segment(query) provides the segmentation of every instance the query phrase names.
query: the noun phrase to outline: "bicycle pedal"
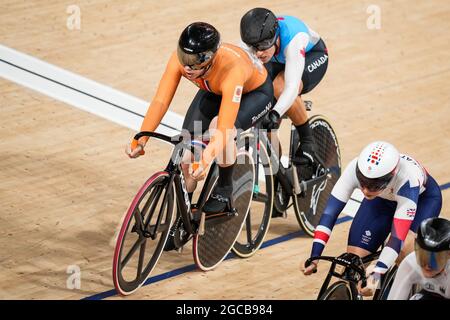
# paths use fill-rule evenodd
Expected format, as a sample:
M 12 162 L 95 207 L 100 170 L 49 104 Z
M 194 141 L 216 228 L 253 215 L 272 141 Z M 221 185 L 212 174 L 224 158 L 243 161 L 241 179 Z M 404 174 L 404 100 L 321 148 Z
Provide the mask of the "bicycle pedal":
M 201 215 L 198 231 L 198 234 L 201 236 L 203 236 L 205 232 L 205 222 L 206 216 L 205 212 L 202 212 Z
M 228 213 L 227 211 L 227 215 L 230 216 L 237 216 L 239 215 L 236 209 L 237 208 L 232 208 Z

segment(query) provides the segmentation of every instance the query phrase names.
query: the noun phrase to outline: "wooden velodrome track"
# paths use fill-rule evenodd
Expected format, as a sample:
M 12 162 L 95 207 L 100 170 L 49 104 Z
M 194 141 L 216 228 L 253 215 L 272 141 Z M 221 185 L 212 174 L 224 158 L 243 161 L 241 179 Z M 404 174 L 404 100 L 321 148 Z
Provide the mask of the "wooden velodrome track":
M 371 140 L 384 139 L 393 143 L 403 152 L 417 157 L 442 186 L 450 182 L 450 89 L 450 2 L 438 0 L 356 1 L 246 1 L 244 6 L 241 0 L 214 2 L 204 0 L 175 2 L 171 1 L 76 1 L 81 9 L 81 30 L 67 30 L 67 1 L 29 1 L 1 0 L 0 5 L 0 43 L 148 101 L 152 98 L 166 62 L 183 28 L 191 22 L 201 20 L 213 23 L 220 31 L 225 42 L 238 43 L 240 17 L 253 6 L 267 6 L 278 14 L 290 14 L 301 18 L 322 35 L 329 48 L 330 62 L 325 80 L 306 98 L 314 100 L 314 113 L 325 114 L 332 122 L 340 143 L 343 165 L 347 164 Z M 114 237 L 122 217 L 136 191 L 151 173 L 164 167 L 170 151 L 166 146 L 154 144 L 148 155 L 137 160 L 129 160 L 122 151 L 134 132 L 125 128 L 0 78 L 0 299 L 79 299 L 110 291 L 113 287 L 111 273 Z M 311 238 L 300 236 L 263 249 L 248 260 L 230 259 L 211 272 L 190 271 L 143 287 L 129 299 L 314 299 L 327 269 L 324 264 L 317 275 L 306 277 L 299 272 L 299 264 L 310 252 Z M 171 252 L 163 255 L 153 276 L 193 264 L 189 244 L 183 253 Z M 291 210 L 287 219 L 273 219 L 267 239 L 272 239 L 298 231 L 299 227 Z M 197 89 L 183 79 L 170 110 L 183 115 Z M 325 254 L 335 255 L 344 251 L 350 222 L 336 225 Z M 375 2 L 381 9 L 381 30 L 367 29 L 367 7 Z M 81 271 L 81 289 L 67 289 L 67 267 L 77 264 Z M 450 217 L 450 191 L 444 190 L 443 216 Z M 287 143 L 289 130 L 287 122 L 281 130 L 282 140 Z

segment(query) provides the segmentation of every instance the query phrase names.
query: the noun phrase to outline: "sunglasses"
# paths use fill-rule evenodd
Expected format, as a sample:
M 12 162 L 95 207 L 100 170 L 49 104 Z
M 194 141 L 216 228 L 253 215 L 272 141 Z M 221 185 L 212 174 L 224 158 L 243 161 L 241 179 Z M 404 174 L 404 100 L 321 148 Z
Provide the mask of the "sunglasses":
M 193 70 L 201 70 L 205 69 L 209 67 L 215 54 L 215 53 L 211 51 L 206 51 L 208 52 L 198 53 L 190 56 L 196 58 L 192 59 L 187 60 L 187 61 L 191 60 L 192 62 L 196 62 L 198 63 L 189 64 L 185 64 L 185 67 L 186 66 Z
M 274 39 L 267 39 L 253 45 L 250 45 L 257 51 L 264 51 L 270 49 L 275 43 Z
M 196 71 L 205 69 L 209 67 L 210 63 L 210 60 L 208 63 L 204 64 L 194 65 L 196 64 L 192 65 L 185 65 L 188 67 L 192 70 L 196 70 Z
M 382 177 L 373 179 L 365 177 L 361 172 L 358 167 L 357 165 L 356 167 L 356 173 L 357 179 L 360 184 L 362 188 L 366 188 L 367 189 L 371 192 L 377 192 L 382 190 L 385 189 L 392 179 L 394 175 L 393 171 Z

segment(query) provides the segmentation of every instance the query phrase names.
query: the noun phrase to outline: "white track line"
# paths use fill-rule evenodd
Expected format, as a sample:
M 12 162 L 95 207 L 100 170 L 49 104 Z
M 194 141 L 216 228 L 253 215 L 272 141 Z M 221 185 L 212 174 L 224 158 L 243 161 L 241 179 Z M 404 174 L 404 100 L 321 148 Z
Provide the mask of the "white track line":
M 0 45 L 0 76 L 78 108 L 134 130 L 138 131 L 148 107 L 148 102 L 63 69 L 7 47 Z M 183 117 L 175 113 L 168 111 L 157 131 L 170 136 L 178 134 L 181 129 Z

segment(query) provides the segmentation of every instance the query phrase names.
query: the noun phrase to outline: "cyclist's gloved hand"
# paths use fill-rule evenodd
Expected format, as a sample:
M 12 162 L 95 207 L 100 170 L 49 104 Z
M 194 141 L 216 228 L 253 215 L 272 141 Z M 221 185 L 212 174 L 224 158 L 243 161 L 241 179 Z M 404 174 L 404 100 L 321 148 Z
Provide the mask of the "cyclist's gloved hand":
M 191 176 L 194 180 L 199 181 L 204 179 L 206 175 L 206 168 L 205 168 L 203 163 L 201 162 L 196 162 L 192 164 L 192 171 Z
M 362 296 L 372 296 L 377 288 L 379 288 L 380 281 L 381 277 L 381 274 L 376 272 L 371 272 L 367 278 L 367 283 L 365 287 L 361 287 L 361 283 L 359 283 L 358 287 L 359 291 Z
M 304 275 L 310 275 L 313 273 L 317 272 L 317 270 L 318 260 L 313 260 L 309 266 L 306 266 L 306 261 L 301 263 L 300 268 Z
M 144 150 L 146 142 L 144 141 L 142 141 L 134 140 L 134 138 L 130 146 L 127 146 L 125 151 L 129 158 L 136 158 L 140 156 L 145 154 L 145 152 Z
M 262 123 L 262 127 L 265 129 L 269 129 L 273 130 L 274 129 L 278 129 L 280 125 L 280 116 L 277 111 L 274 110 L 270 110 L 267 115 L 263 118 Z

